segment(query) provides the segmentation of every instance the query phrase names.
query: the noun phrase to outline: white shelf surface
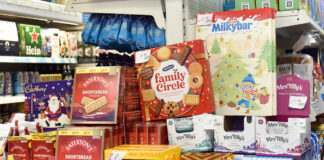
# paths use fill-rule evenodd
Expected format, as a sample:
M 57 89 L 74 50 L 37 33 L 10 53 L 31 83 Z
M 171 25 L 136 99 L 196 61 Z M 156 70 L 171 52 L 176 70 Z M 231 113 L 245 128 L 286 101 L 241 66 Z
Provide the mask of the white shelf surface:
M 314 30 L 318 31 L 320 35 L 324 38 L 324 30 L 320 27 L 318 23 L 317 23 L 307 14 L 305 10 L 294 10 L 290 11 L 280 11 L 276 13 L 276 29 L 277 35 L 281 38 L 277 38 L 277 44 L 281 49 L 281 45 L 286 45 L 284 46 L 290 47 L 296 42 L 303 33 L 305 31 Z
M 52 21 L 55 23 L 64 23 L 68 24 L 77 25 L 82 24 L 82 15 L 81 13 L 71 12 L 66 12 L 64 11 L 65 7 L 64 5 L 40 1 L 30 0 L 0 0 L 0 13 L 3 14 L 16 16 L 42 20 L 47 21 Z
M 40 64 L 44 63 L 53 64 L 75 64 L 77 63 L 77 59 L 75 58 L 53 58 L 35 57 L 24 57 L 6 56 L 0 56 L 0 63 L 31 63 Z
M 0 99 L 0 105 L 3 104 L 19 103 L 23 103 L 25 100 L 25 96 L 23 95 L 20 95 L 16 96 L 1 96 Z
M 152 15 L 154 18 L 159 28 L 165 28 L 166 23 L 165 20 L 163 13 L 163 7 L 161 1 L 162 0 L 69 0 L 67 4 L 66 5 L 65 11 L 75 12 L 98 13 L 124 14 L 139 15 Z

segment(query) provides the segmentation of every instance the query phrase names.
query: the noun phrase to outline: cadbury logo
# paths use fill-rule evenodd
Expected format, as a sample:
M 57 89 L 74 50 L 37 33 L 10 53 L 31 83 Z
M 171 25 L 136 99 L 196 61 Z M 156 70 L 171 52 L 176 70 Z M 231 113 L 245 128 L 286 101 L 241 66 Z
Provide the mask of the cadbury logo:
M 174 67 L 173 63 L 172 65 L 169 65 L 163 68 L 164 73 L 165 72 L 169 70 L 174 68 Z
M 42 88 L 38 86 L 34 86 L 34 88 L 32 84 L 30 84 L 26 86 L 25 89 L 25 93 L 36 92 L 44 92 L 45 93 L 46 92 L 46 88 Z

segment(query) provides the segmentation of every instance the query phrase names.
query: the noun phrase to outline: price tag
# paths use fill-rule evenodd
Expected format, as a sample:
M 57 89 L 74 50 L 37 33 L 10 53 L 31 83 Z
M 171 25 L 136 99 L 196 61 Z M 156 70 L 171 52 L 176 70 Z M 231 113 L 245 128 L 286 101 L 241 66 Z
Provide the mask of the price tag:
M 290 96 L 289 99 L 289 107 L 295 109 L 304 109 L 305 105 L 307 101 L 307 97 L 305 96 Z
M 126 152 L 118 151 L 112 151 L 109 155 L 106 160 L 122 160 L 122 159 L 126 154 Z
M 208 25 L 212 23 L 213 14 L 212 13 L 210 14 L 199 14 L 197 17 L 197 25 Z
M 149 61 L 150 55 L 151 55 L 151 51 L 149 48 L 148 50 L 140 51 L 136 52 L 135 55 L 135 63 L 137 64 L 141 63 L 145 63 L 145 62 Z

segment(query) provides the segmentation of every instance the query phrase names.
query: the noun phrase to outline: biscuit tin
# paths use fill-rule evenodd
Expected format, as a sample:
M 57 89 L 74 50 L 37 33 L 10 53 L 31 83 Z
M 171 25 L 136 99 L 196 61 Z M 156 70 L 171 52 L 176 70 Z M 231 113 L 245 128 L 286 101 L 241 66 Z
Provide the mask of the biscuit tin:
M 210 57 L 209 60 L 216 106 L 216 114 L 221 115 L 247 115 L 270 116 L 277 114 L 276 97 L 276 48 L 274 19 L 275 11 L 272 7 L 259 9 L 236 11 L 208 13 L 197 14 L 197 20 L 196 39 L 206 39 L 208 53 Z M 262 90 L 267 92 L 262 98 Z M 205 17 L 211 17 L 205 21 Z M 267 100 L 261 100 L 267 97 L 269 95 Z
M 195 40 L 182 43 L 140 51 L 135 53 L 135 60 L 138 71 L 138 83 L 140 91 L 140 95 L 143 120 L 146 121 L 165 119 L 173 117 L 183 117 L 205 113 L 211 113 L 215 111 L 210 72 L 209 63 L 207 59 L 205 44 L 204 40 Z

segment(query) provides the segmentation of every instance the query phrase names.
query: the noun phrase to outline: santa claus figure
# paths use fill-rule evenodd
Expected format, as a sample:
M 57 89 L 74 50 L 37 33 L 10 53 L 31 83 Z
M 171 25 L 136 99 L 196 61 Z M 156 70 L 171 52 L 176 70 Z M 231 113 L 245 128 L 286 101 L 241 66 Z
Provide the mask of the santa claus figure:
M 55 127 L 61 126 L 63 125 L 61 121 L 63 115 L 65 115 L 65 117 L 68 117 L 68 112 L 64 106 L 64 105 L 59 99 L 56 95 L 51 95 L 48 101 L 48 105 L 46 108 L 45 112 L 46 116 L 46 120 L 45 122 L 48 127 L 52 127 L 52 125 L 57 126 Z

